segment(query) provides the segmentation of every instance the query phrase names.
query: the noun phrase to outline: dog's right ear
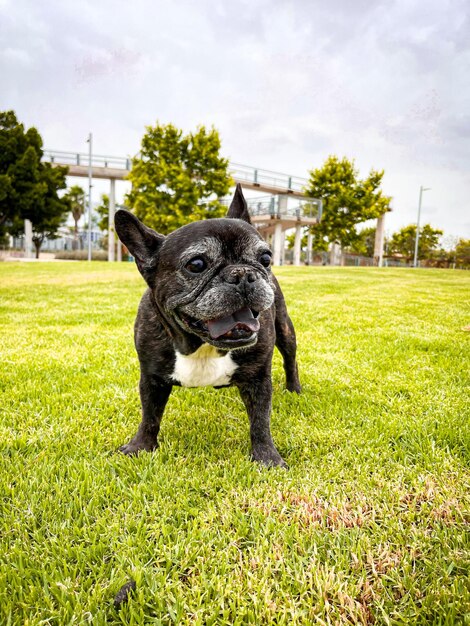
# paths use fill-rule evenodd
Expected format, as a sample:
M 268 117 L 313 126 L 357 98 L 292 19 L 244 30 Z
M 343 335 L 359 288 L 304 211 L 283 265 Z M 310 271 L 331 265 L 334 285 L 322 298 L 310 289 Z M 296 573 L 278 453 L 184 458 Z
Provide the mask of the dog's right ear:
M 166 238 L 152 229 L 144 225 L 137 217 L 127 210 L 119 209 L 115 214 L 114 222 L 116 231 L 120 239 L 128 249 L 130 253 L 134 256 L 138 269 L 150 287 L 154 286 L 157 252 Z
M 226 217 L 230 218 L 241 219 L 251 224 L 250 214 L 249 213 L 247 203 L 244 197 L 241 184 L 237 183 L 235 191 L 234 196 L 231 203 Z

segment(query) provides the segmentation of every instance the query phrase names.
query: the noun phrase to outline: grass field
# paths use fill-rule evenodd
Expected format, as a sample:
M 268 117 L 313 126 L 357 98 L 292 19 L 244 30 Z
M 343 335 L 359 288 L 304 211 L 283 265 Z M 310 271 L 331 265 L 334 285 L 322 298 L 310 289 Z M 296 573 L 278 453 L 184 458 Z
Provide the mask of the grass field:
M 291 468 L 265 470 L 250 462 L 247 417 L 235 389 L 174 390 L 163 421 L 159 451 L 130 459 L 114 451 L 134 433 L 139 422 L 138 367 L 132 339 L 133 320 L 144 285 L 133 264 L 76 263 L 38 264 L 1 263 L 0 268 L 0 477 L 1 499 L 0 540 L 0 624 L 198 624 L 470 624 L 470 482 L 469 333 L 462 329 L 470 325 L 470 273 L 435 270 L 284 268 L 277 270 L 297 331 L 303 394 L 299 397 L 286 393 L 279 354 L 275 356 L 272 430 L 276 444 Z M 118 610 L 113 606 L 114 595 L 130 579 L 137 581 L 136 592 Z

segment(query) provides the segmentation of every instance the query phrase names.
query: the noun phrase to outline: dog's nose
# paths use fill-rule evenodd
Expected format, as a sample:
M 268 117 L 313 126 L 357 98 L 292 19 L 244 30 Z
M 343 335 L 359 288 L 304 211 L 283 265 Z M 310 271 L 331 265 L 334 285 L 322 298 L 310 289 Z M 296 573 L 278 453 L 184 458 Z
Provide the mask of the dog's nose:
M 237 267 L 229 267 L 225 269 L 223 273 L 223 277 L 224 281 L 230 284 L 238 285 L 243 282 L 253 283 L 258 279 L 255 272 L 252 268 L 236 266 Z

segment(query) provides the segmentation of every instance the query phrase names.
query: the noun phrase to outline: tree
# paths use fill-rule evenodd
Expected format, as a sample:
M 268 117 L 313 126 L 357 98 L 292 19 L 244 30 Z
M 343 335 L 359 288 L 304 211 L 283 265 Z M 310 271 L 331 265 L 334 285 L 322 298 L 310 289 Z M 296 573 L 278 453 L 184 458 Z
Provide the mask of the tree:
M 375 245 L 376 229 L 375 227 L 368 227 L 363 229 L 357 233 L 357 237 L 347 249 L 347 251 L 352 253 L 357 254 L 368 257 L 373 257 Z
M 466 268 L 470 268 L 470 239 L 460 239 L 456 246 L 455 253 L 455 261 L 458 267 Z
M 100 244 L 101 247 L 106 250 L 108 249 L 109 234 L 108 230 L 109 222 L 109 195 L 103 193 L 101 196 L 101 204 L 96 207 L 96 211 L 100 218 L 97 224 L 101 231 L 105 231 L 106 235 L 101 239 Z M 122 252 L 122 245 L 118 238 L 116 244 L 118 248 L 121 247 Z
M 369 219 L 378 218 L 388 210 L 391 198 L 382 194 L 380 187 L 384 172 L 371 170 L 368 177 L 363 180 L 359 179 L 359 173 L 353 162 L 344 157 L 340 160 L 337 156 L 330 155 L 322 167 L 311 171 L 309 181 L 305 191 L 309 197 L 323 198 L 323 214 L 320 223 L 311 228 L 318 242 L 324 241 L 339 244 L 343 247 L 351 246 L 360 238 L 354 226 Z
M 96 213 L 98 214 L 99 218 L 97 222 L 97 225 L 101 231 L 105 231 L 106 233 L 100 242 L 100 246 L 105 250 L 109 249 L 108 248 L 109 236 L 109 195 L 103 193 L 101 196 L 101 201 L 100 205 L 96 207 Z M 122 245 L 119 242 L 118 240 L 118 245 Z
M 0 230 L 7 231 L 14 236 L 23 233 L 25 219 L 29 219 L 33 225 L 33 240 L 36 246 L 37 256 L 43 240 L 46 236 L 53 237 L 64 218 L 64 213 L 70 209 L 68 199 L 58 197 L 58 191 L 66 187 L 66 175 L 68 167 L 54 167 L 49 163 L 41 162 L 43 154 L 41 137 L 35 127 L 25 131 L 24 125 L 19 123 L 13 111 L 0 112 Z
M 218 199 L 227 194 L 232 182 L 228 172 L 228 160 L 219 156 L 220 146 L 220 139 L 217 131 L 213 128 L 208 131 L 204 126 L 197 127 L 196 132 L 183 135 L 182 131 L 170 124 L 164 125 L 158 124 L 147 128 L 142 140 L 140 154 L 132 160 L 132 168 L 128 177 L 132 184 L 132 190 L 126 197 L 126 204 L 132 208 L 137 216 L 160 233 L 165 234 L 191 221 L 212 217 L 220 217 L 226 212 Z
M 58 229 L 65 221 L 70 210 L 70 204 L 66 198 L 58 196 L 58 190 L 65 189 L 66 185 L 64 168 L 52 167 L 50 163 L 45 163 L 41 172 L 42 192 L 31 207 L 19 218 L 17 217 L 12 223 L 9 229 L 11 235 L 18 236 L 24 233 L 24 219 L 29 219 L 32 223 L 33 234 L 32 239 L 36 249 L 36 258 L 38 258 L 41 246 L 44 240 L 56 238 Z
M 40 159 L 42 155 L 42 141 L 36 129 L 32 128 L 25 131 L 23 124 L 19 123 L 13 111 L 0 112 L 0 227 L 5 228 L 26 211 L 30 209 L 41 192 L 40 169 Z
M 286 237 L 287 246 L 289 250 L 290 250 L 294 249 L 295 243 L 295 232 L 290 232 Z M 307 244 L 307 233 L 305 227 L 302 231 L 301 244 L 301 249 L 302 249 L 306 248 Z
M 74 249 L 78 249 L 79 245 L 78 226 L 79 221 L 85 212 L 85 192 L 82 187 L 78 185 L 73 185 L 64 196 L 68 200 L 74 223 Z
M 416 225 L 412 224 L 403 228 L 399 231 L 393 234 L 389 243 L 389 253 L 400 255 L 410 262 L 414 257 L 416 234 Z M 431 252 L 437 248 L 439 240 L 444 231 L 437 229 L 433 229 L 428 223 L 420 228 L 420 232 L 418 254 L 418 259 L 424 259 L 429 257 Z
M 431 250 L 426 258 L 426 267 L 445 268 L 449 268 L 455 261 L 455 250 L 447 250 L 441 247 L 440 249 Z
M 101 196 L 101 203 L 97 208 L 96 206 L 96 211 L 100 217 L 98 224 L 97 224 L 101 231 L 108 231 L 109 221 L 109 195 L 103 193 Z

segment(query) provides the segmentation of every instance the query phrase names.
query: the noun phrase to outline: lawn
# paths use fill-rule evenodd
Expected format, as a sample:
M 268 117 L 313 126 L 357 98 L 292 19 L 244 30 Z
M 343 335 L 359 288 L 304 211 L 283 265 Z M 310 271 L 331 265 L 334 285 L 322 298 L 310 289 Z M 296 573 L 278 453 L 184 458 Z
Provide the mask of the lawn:
M 356 268 L 283 268 L 276 270 L 298 333 L 302 396 L 285 392 L 280 356 L 275 354 L 272 431 L 276 444 L 291 469 L 263 469 L 249 461 L 249 435 L 245 411 L 235 389 L 174 389 L 162 425 L 159 450 L 130 459 L 115 451 L 134 434 L 139 421 L 138 369 L 131 329 L 144 284 L 133 264 L 77 263 L 0 263 L 0 491 L 0 624 L 22 624 L 193 624 L 470 624 L 470 471 L 469 377 L 470 273 L 457 271 Z M 136 580 L 136 591 L 117 609 L 112 602 L 117 592 L 130 579 Z

